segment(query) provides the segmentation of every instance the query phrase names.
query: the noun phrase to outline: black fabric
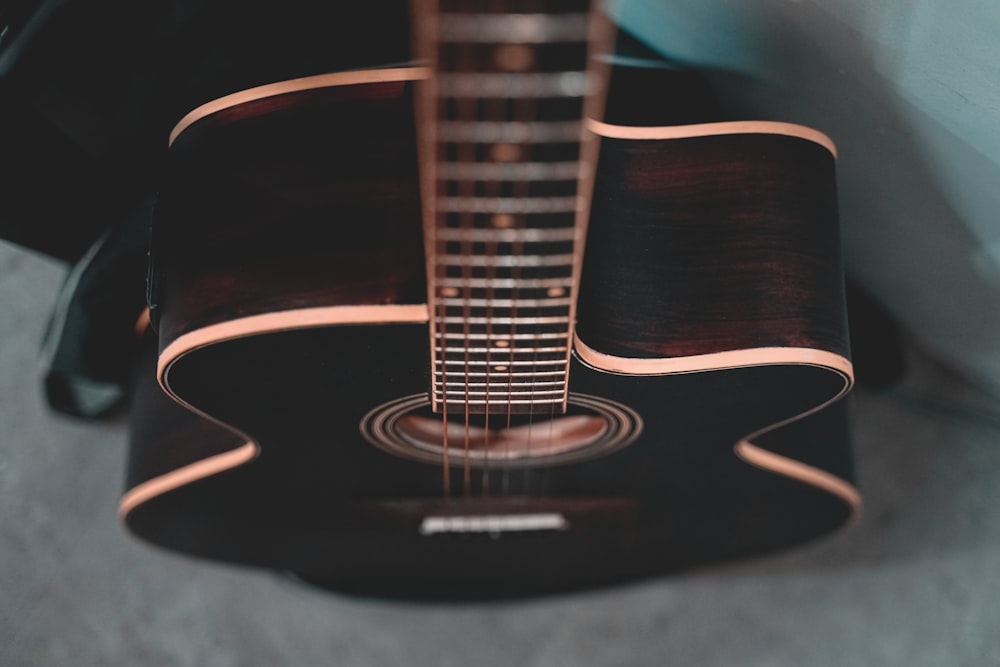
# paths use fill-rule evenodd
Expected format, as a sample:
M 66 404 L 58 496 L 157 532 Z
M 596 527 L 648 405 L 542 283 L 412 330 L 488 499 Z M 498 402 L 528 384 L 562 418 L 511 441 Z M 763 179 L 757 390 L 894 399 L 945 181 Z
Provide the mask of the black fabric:
M 68 275 L 53 313 L 43 346 L 44 388 L 50 407 L 59 412 L 73 416 L 93 419 L 111 416 L 123 405 L 128 394 L 139 340 L 136 325 L 145 305 L 145 280 L 151 203 L 147 201 L 138 207 L 124 224 L 104 234 L 76 264 Z

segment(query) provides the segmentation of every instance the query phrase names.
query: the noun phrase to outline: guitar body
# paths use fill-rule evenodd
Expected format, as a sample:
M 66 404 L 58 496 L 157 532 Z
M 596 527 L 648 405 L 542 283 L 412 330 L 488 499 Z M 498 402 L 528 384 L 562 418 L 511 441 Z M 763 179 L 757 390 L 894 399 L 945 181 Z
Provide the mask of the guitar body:
M 129 530 L 154 543 L 195 555 L 278 570 L 319 586 L 353 594 L 430 599 L 513 597 L 601 586 L 767 551 L 820 536 L 848 520 L 861 506 L 851 476 L 844 413 L 832 403 L 849 389 L 851 378 L 838 239 L 833 147 L 818 133 L 782 124 L 637 125 L 613 112 L 649 85 L 634 75 L 615 91 L 618 102 L 592 130 L 602 137 L 577 307 L 569 375 L 570 406 L 602 423 L 602 433 L 573 455 L 531 453 L 554 432 L 550 414 L 520 416 L 517 441 L 525 457 L 471 457 L 457 437 L 446 453 L 406 447 L 402 415 L 427 405 L 432 363 L 428 342 L 427 272 L 422 234 L 411 90 L 423 69 L 401 68 L 313 77 L 246 92 L 196 111 L 178 125 L 154 226 L 151 302 L 159 346 L 151 345 L 134 406 L 128 489 L 120 508 Z

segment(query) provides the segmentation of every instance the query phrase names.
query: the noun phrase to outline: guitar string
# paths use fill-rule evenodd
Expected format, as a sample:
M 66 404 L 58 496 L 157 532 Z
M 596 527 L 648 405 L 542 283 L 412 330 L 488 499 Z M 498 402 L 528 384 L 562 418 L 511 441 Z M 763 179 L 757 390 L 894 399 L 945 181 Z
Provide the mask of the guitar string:
M 508 385 L 512 387 L 514 368 L 518 312 L 518 308 L 521 292 L 522 277 L 521 264 L 514 260 L 512 272 L 511 315 L 512 325 L 511 330 L 512 338 L 509 355 L 508 376 Z M 511 119 L 516 122 L 531 121 L 534 111 L 531 97 L 525 96 L 511 100 Z M 522 199 L 528 195 L 529 185 L 523 177 L 511 179 L 510 193 L 513 199 Z M 528 431 L 528 444 L 526 448 L 526 456 L 530 457 L 531 424 L 530 417 L 533 402 L 534 376 L 536 370 L 533 365 L 528 378 L 531 388 L 528 405 L 529 414 Z M 524 250 L 523 234 L 517 234 L 511 250 L 515 257 L 523 256 Z M 515 159 L 527 161 L 534 155 L 528 156 L 524 154 L 530 151 L 528 143 L 520 143 Z M 514 227 L 523 230 L 528 228 L 528 214 L 515 215 Z M 512 391 L 508 391 L 508 407 L 507 428 L 511 429 L 513 409 Z M 526 477 L 526 472 L 519 475 L 522 488 Z M 514 475 L 509 473 L 509 477 Z
M 440 371 L 442 398 L 441 406 L 442 422 L 442 494 L 447 501 L 451 496 L 451 480 L 450 447 L 448 425 L 448 412 L 447 347 L 445 343 L 448 333 L 447 308 L 435 283 L 431 297 L 434 301 L 436 321 L 432 327 L 437 339 L 432 344 L 440 350 L 440 370 L 432 368 L 432 392 L 436 392 L 434 378 Z M 434 169 L 435 175 L 429 190 L 433 191 L 435 199 L 441 195 L 442 181 L 436 177 L 436 162 L 440 159 L 441 147 L 436 135 L 432 135 L 433 143 L 427 141 L 428 128 L 438 120 L 441 104 L 436 85 L 431 81 L 421 83 L 422 105 L 424 109 L 421 128 L 426 168 Z M 422 56 L 428 60 L 432 72 L 437 70 L 439 63 L 439 43 L 429 38 L 421 28 L 430 21 L 438 21 L 439 8 L 436 0 L 426 0 L 422 2 L 414 2 L 412 19 L 414 23 L 415 41 L 421 45 Z M 428 225 L 434 238 L 430 251 L 437 255 L 440 245 L 436 231 L 441 225 L 443 213 L 435 206 L 433 211 L 434 219 Z M 435 260 L 433 264 L 433 277 L 439 279 L 447 276 L 447 266 Z M 432 358 L 437 359 L 437 350 L 431 350 Z
M 518 288 L 520 281 L 520 265 L 515 259 L 512 264 L 510 272 L 512 280 L 509 334 L 510 338 L 507 356 L 507 384 L 506 427 L 508 435 L 512 426 L 513 406 L 513 379 L 516 341 L 517 337 L 517 310 Z M 518 120 L 516 105 L 516 101 L 507 100 L 504 106 L 510 105 L 510 109 L 505 109 L 503 115 L 514 121 Z M 509 464 L 504 469 L 502 486 L 504 495 L 508 495 L 510 491 L 511 475 Z M 511 248 L 512 257 L 519 257 L 523 251 L 520 240 L 521 236 L 516 233 Z M 505 219 L 505 224 L 516 230 L 522 223 L 523 216 L 512 214 L 513 218 Z M 506 461 L 510 461 L 511 438 L 507 437 L 504 444 Z M 509 191 L 511 196 L 516 196 L 517 184 L 516 178 L 510 178 Z
M 470 438 L 471 416 L 470 393 L 471 295 L 471 266 L 469 261 L 463 261 L 462 271 L 463 319 L 464 395 L 464 434 L 463 487 L 465 498 L 471 495 Z M 458 71 L 464 72 L 476 70 L 474 46 L 467 42 L 452 47 L 459 53 L 455 64 Z M 475 120 L 477 99 L 469 97 L 459 97 L 456 102 L 457 120 L 463 124 Z M 457 141 L 458 151 L 457 158 L 459 162 L 476 161 L 475 144 L 468 141 Z M 460 256 L 470 258 L 473 252 L 471 234 L 462 233 Z M 474 195 L 474 182 L 467 179 L 459 179 L 459 192 L 461 197 L 468 198 Z M 473 227 L 473 213 L 463 210 L 459 215 L 459 227 L 463 232 Z
M 512 287 L 510 294 L 511 303 L 510 316 L 509 339 L 507 347 L 507 375 L 506 392 L 507 396 L 506 417 L 506 426 L 508 437 L 504 440 L 505 458 L 509 464 L 511 458 L 511 439 L 509 435 L 512 425 L 515 358 L 518 311 L 517 307 L 521 277 L 520 264 L 515 260 L 511 269 Z M 516 105 L 508 100 L 498 100 L 497 105 L 502 108 L 501 117 L 513 121 L 518 121 Z M 523 245 L 520 240 L 522 235 L 516 234 L 510 250 L 514 258 L 523 255 Z M 510 466 L 506 464 L 503 475 L 503 495 L 509 495 L 511 477 Z M 504 220 L 506 224 L 515 229 L 523 225 L 524 217 L 513 214 L 513 218 Z M 507 186 L 510 196 L 516 196 L 517 178 L 513 176 Z M 500 55 L 500 51 L 495 51 L 495 57 Z
M 489 492 L 490 462 L 492 429 L 490 427 L 490 417 L 492 381 L 492 350 L 494 331 L 493 325 L 495 292 L 494 285 L 496 270 L 494 261 L 497 254 L 496 240 L 489 236 L 485 246 L 484 268 L 486 291 L 485 300 L 484 347 L 485 351 L 483 427 L 482 462 L 482 470 L 480 478 L 480 495 L 485 497 Z M 482 120 L 488 122 L 495 120 L 497 101 L 493 98 L 475 98 L 473 121 Z M 477 43 L 468 45 L 468 52 L 471 56 L 471 67 L 468 71 L 478 73 L 487 70 L 482 46 Z M 474 195 L 492 198 L 498 195 L 495 184 L 488 181 L 483 185 L 472 179 Z M 484 154 L 488 145 L 475 140 L 475 162 L 489 161 Z M 471 282 L 465 286 L 471 298 L 472 286 Z M 496 9 L 495 0 L 489 8 Z M 486 214 L 477 221 L 482 224 Z
M 530 388 L 529 389 L 527 441 L 525 447 L 525 454 L 529 461 L 533 453 L 535 432 L 536 406 L 536 387 L 538 375 L 538 349 L 540 342 L 538 322 L 532 325 L 532 338 L 530 339 L 532 347 Z M 521 120 L 532 120 L 538 116 L 538 106 L 534 97 L 526 97 L 520 106 L 522 115 Z M 539 158 L 537 149 L 535 144 L 525 142 L 523 159 L 533 161 Z M 529 493 L 531 488 L 532 470 L 530 466 L 524 468 L 521 482 L 525 493 Z M 531 195 L 531 182 L 522 179 L 520 191 L 522 197 Z M 534 58 L 533 67 L 537 70 L 539 66 L 540 46 L 534 46 Z M 547 8 L 545 0 L 541 0 L 538 6 L 543 14 Z M 523 225 L 526 230 L 529 226 L 527 214 L 523 219 Z
M 563 375 L 564 381 L 563 388 L 564 396 L 568 396 L 569 355 L 572 347 L 572 332 L 575 325 L 571 318 L 567 317 L 567 323 L 565 330 L 565 342 L 567 349 L 567 361 Z M 549 405 L 548 444 L 551 448 L 554 436 L 554 426 L 556 415 L 556 403 L 552 401 Z M 596 18 L 596 4 L 594 0 L 584 0 L 580 9 L 586 12 L 588 19 L 588 25 L 592 26 Z M 583 150 L 582 137 L 578 137 L 576 144 L 575 159 L 576 163 L 580 166 L 583 156 Z M 543 471 L 540 485 L 542 490 L 547 493 L 550 476 L 548 466 Z M 584 71 L 590 71 L 590 62 L 589 58 L 592 43 L 588 43 L 583 64 Z M 580 183 L 579 168 L 573 191 L 577 198 L 577 207 L 579 207 Z M 577 262 L 578 241 L 574 240 L 572 248 L 573 262 Z M 572 313 L 573 307 L 572 303 L 566 307 L 568 317 Z M 568 413 L 569 405 L 565 399 L 563 414 Z M 574 214 L 573 224 L 575 228 L 580 222 Z M 582 128 L 584 119 L 582 105 L 580 113 Z M 571 270 L 571 276 L 575 271 Z
M 498 255 L 498 244 L 491 235 L 486 246 L 486 266 L 485 273 L 487 289 L 486 298 L 485 351 L 485 387 L 483 469 L 481 481 L 481 493 L 485 498 L 490 492 L 490 466 L 491 446 L 490 439 L 492 432 L 490 421 L 492 378 L 492 350 L 494 343 L 494 330 L 493 326 L 496 272 L 495 260 Z M 484 110 L 483 116 L 488 122 L 502 120 L 502 103 L 495 98 L 487 98 L 480 102 Z M 501 196 L 500 181 L 485 180 L 481 191 L 489 200 Z M 502 4 L 504 0 L 493 0 L 489 8 L 494 11 L 503 9 Z M 487 69 L 486 63 L 481 60 L 479 64 L 480 69 Z M 478 57 L 483 60 L 484 54 L 479 52 Z M 490 63 L 496 65 L 495 59 Z M 507 391 L 509 397 L 510 386 Z
M 550 402 L 548 412 L 547 445 L 551 450 L 554 433 L 554 424 L 556 416 L 556 402 Z M 542 475 L 542 483 L 539 487 L 543 493 L 547 491 L 546 487 L 548 478 L 548 473 L 549 467 L 544 467 Z M 566 384 L 568 381 L 568 368 L 564 368 L 563 373 L 563 391 L 566 392 Z M 568 334 L 566 337 L 566 345 L 570 345 Z M 572 326 L 567 323 L 567 327 Z M 567 316 L 570 311 L 567 310 Z
M 533 378 L 530 389 L 528 423 L 527 454 L 530 458 L 535 445 L 536 432 L 535 434 L 536 420 L 544 417 L 545 411 L 539 410 L 536 401 L 536 382 Z M 532 371 L 533 375 L 537 378 L 541 342 L 545 335 L 536 323 L 533 330 Z M 552 443 L 555 414 L 555 402 L 549 404 L 547 426 L 543 440 L 547 440 L 546 446 L 551 447 Z M 526 492 L 530 490 L 533 483 L 537 486 L 538 482 L 534 478 L 531 468 L 527 468 L 523 480 Z M 538 115 L 535 101 L 532 97 L 528 104 L 531 115 Z M 547 15 L 549 8 L 547 0 L 540 0 L 540 10 Z M 536 149 L 534 145 L 530 146 L 532 160 L 539 159 L 535 153 Z M 566 373 L 563 372 L 563 388 L 565 392 Z M 543 481 L 547 478 L 543 475 Z M 569 344 L 567 335 L 567 345 Z M 560 214 L 551 214 L 555 216 Z
M 490 446 L 489 415 L 493 377 L 492 349 L 496 267 L 489 259 L 497 255 L 496 241 L 491 239 L 486 245 L 486 314 L 484 439 L 482 456 L 484 470 L 481 488 L 488 489 Z M 471 456 L 471 328 L 470 324 L 472 293 L 470 262 L 462 262 L 462 284 L 464 395 L 464 454 L 463 461 L 465 494 L 469 496 L 471 484 L 470 466 Z M 507 381 L 507 430 L 512 427 L 513 404 L 514 342 L 517 331 L 517 313 L 522 274 L 520 264 L 515 262 L 512 271 L 511 322 L 509 330 Z M 534 446 L 536 418 L 541 415 L 536 406 L 536 382 L 539 360 L 539 350 L 543 334 L 537 324 L 532 327 L 531 339 L 533 343 L 528 408 L 526 453 L 529 457 Z M 483 101 L 465 97 L 451 98 L 460 123 L 477 120 L 477 112 L 488 120 L 493 116 L 496 100 Z M 532 118 L 538 110 L 534 98 L 524 97 L 510 102 L 514 120 L 523 122 Z M 476 195 L 478 191 L 489 197 L 497 195 L 495 182 L 489 181 L 479 189 L 475 180 L 459 179 L 459 191 L 464 198 Z M 479 65 L 474 47 L 467 42 L 458 47 L 458 70 L 475 72 Z M 530 183 L 525 179 L 512 178 L 510 185 L 515 200 L 530 195 Z M 515 160 L 535 159 L 535 149 L 529 141 L 517 145 Z M 474 214 L 464 210 L 458 214 L 459 229 L 465 231 L 475 228 Z M 476 144 L 459 140 L 459 162 L 468 162 L 470 148 L 476 153 Z M 442 363 L 442 385 L 443 415 L 447 414 L 448 401 L 447 380 L 447 365 Z M 472 235 L 463 233 L 460 237 L 461 254 L 468 257 L 473 251 Z M 549 403 L 547 441 L 552 442 L 555 416 L 555 403 Z M 523 235 L 517 235 L 512 249 L 515 257 L 524 253 Z M 528 228 L 527 215 L 515 215 L 516 227 L 523 230 Z M 442 362 L 447 348 L 446 322 L 442 320 Z M 445 415 L 444 446 L 447 458 L 448 419 Z M 510 438 L 504 440 L 506 455 L 510 457 Z M 504 490 L 508 489 L 508 478 L 505 474 Z M 524 481 L 527 487 L 527 472 Z M 446 317 L 446 306 L 442 314 Z
M 494 326 L 498 245 L 497 237 L 488 235 L 485 247 L 486 306 L 485 329 L 485 388 L 483 441 L 481 454 L 483 474 L 480 484 L 485 493 L 489 486 L 492 430 L 490 426 L 494 372 L 493 344 L 496 333 Z M 472 262 L 464 261 L 461 268 L 462 281 L 464 408 L 463 478 L 465 495 L 470 495 L 472 447 L 471 429 L 472 415 L 471 379 L 472 361 L 471 319 L 473 298 Z M 519 302 L 523 287 L 522 264 L 513 261 L 512 278 L 506 393 L 508 433 L 513 424 L 515 351 L 513 343 L 517 338 Z M 497 199 L 497 187 L 506 183 L 514 200 L 530 197 L 533 186 L 529 178 L 513 176 L 502 180 L 460 178 L 457 190 L 461 199 Z M 530 328 L 530 340 L 533 344 L 530 365 L 525 454 L 530 457 L 536 444 L 536 423 L 543 414 L 536 403 L 541 343 L 546 335 L 536 321 Z M 470 125 L 481 119 L 494 122 L 508 114 L 496 114 L 498 99 L 491 96 L 480 98 L 461 95 L 451 97 L 452 112 L 457 116 L 458 125 Z M 449 402 L 447 367 L 448 306 L 439 303 L 440 328 L 441 374 L 444 460 L 446 472 L 444 486 L 447 494 L 450 477 L 448 464 L 449 434 L 447 417 Z M 461 41 L 451 54 L 459 71 L 474 73 L 483 69 L 483 50 L 472 41 Z M 460 254 L 469 258 L 475 251 L 474 233 L 479 214 L 468 210 L 457 212 Z M 537 114 L 537 100 L 530 95 L 506 100 L 513 123 L 525 125 Z M 453 144 L 460 147 L 452 152 L 460 163 L 479 161 L 489 145 L 458 138 Z M 513 155 L 504 160 L 534 162 L 539 149 L 530 140 L 513 141 Z M 548 402 L 547 439 L 550 447 L 554 438 L 555 402 Z M 523 212 L 512 216 L 514 228 L 524 231 L 531 228 L 528 215 Z M 524 254 L 524 234 L 515 235 L 512 251 L 515 258 Z M 439 227 L 448 227 L 448 213 L 437 215 Z M 504 438 L 506 459 L 510 459 L 511 438 Z M 509 487 L 509 466 L 502 466 L 505 472 L 504 491 Z M 567 321 L 565 337 L 568 349 L 572 323 Z M 529 69 L 534 67 L 540 55 L 536 46 Z M 434 99 L 438 113 L 442 113 L 442 98 Z M 582 157 L 582 144 L 577 142 L 577 163 Z M 529 487 L 529 470 L 523 476 L 524 487 Z M 505 39 L 500 46 L 520 43 Z M 437 43 L 435 56 L 440 57 L 441 44 Z M 565 392 L 566 373 L 564 368 L 562 383 Z M 436 179 L 439 191 L 444 179 Z M 541 9 L 547 11 L 546 1 L 542 0 Z M 497 0 L 492 0 L 490 7 L 495 10 Z M 588 37 L 589 47 L 594 46 L 593 39 Z M 589 13 L 593 16 L 595 9 L 590 6 Z M 436 150 L 442 149 L 438 140 Z

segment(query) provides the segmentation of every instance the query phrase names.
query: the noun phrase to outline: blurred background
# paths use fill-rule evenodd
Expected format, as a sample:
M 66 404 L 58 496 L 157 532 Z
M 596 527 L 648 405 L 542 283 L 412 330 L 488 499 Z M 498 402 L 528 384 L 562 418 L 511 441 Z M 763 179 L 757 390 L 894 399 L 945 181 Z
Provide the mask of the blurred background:
M 389 20 L 403 3 L 375 3 L 320 22 L 309 3 L 292 3 L 279 12 L 238 3 L 67 1 L 8 3 L 0 12 L 0 146 L 0 222 L 5 238 L 0 254 L 0 664 L 268 665 L 649 664 L 748 665 L 1000 665 L 1000 446 L 1000 224 L 1000 56 L 1000 5 L 986 0 L 960 0 L 954 3 L 828 0 L 620 0 L 609 9 L 625 29 L 662 56 L 703 69 L 734 116 L 799 122 L 825 131 L 838 143 L 842 225 L 849 278 L 856 287 L 850 313 L 861 385 L 849 399 L 856 461 L 866 506 L 860 522 L 815 544 L 771 557 L 610 590 L 537 601 L 486 605 L 424 606 L 360 600 L 313 592 L 259 572 L 195 561 L 140 544 L 121 529 L 115 512 L 123 481 L 126 431 L 121 419 L 83 423 L 50 410 L 41 378 L 53 357 L 41 346 L 73 264 L 105 229 L 146 214 L 164 130 L 200 101 L 277 78 L 290 68 L 303 74 L 370 62 L 406 60 L 405 25 Z M 247 64 L 237 72 L 224 66 L 235 58 Z M 378 36 L 359 46 L 354 34 Z

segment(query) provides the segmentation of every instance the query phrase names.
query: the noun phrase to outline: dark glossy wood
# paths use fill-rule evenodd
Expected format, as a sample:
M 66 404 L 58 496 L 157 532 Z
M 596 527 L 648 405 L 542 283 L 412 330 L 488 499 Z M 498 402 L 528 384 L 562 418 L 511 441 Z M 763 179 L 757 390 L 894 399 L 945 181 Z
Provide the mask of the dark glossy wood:
M 837 215 L 834 158 L 825 147 L 801 138 L 772 134 L 742 134 L 661 140 L 603 139 L 578 314 L 578 335 L 592 348 L 623 357 L 678 357 L 757 347 L 805 347 L 849 356 Z
M 816 405 L 840 390 L 840 379 L 821 369 L 802 366 L 770 367 L 664 377 L 609 376 L 574 363 L 571 374 L 574 391 L 606 397 L 630 405 L 647 423 L 640 441 L 606 458 L 541 470 L 489 473 L 490 496 L 502 505 L 508 496 L 538 498 L 538 510 L 570 503 L 598 503 L 598 511 L 571 516 L 571 529 L 557 533 L 423 537 L 416 531 L 407 503 L 441 503 L 441 468 L 397 458 L 366 443 L 356 427 L 366 412 L 384 401 L 426 391 L 426 328 L 420 325 L 327 327 L 241 339 L 199 350 L 181 360 L 172 373 L 175 390 L 210 413 L 253 432 L 264 449 L 257 461 L 154 498 L 128 514 L 129 529 L 158 544 L 199 556 L 286 570 L 318 585 L 357 594 L 430 599 L 491 598 L 541 594 L 610 584 L 762 552 L 820 536 L 848 518 L 848 507 L 830 494 L 746 465 L 732 454 L 732 444 L 743 434 Z M 767 445 L 788 454 L 805 455 L 834 473 L 848 470 L 841 414 L 821 413 L 820 421 L 798 426 L 789 438 L 777 433 Z M 483 493 L 481 472 L 474 477 L 471 507 L 463 501 L 461 467 L 451 472 L 455 495 L 447 502 L 459 512 L 477 512 Z M 599 501 L 615 502 L 625 498 L 636 508 L 613 522 L 599 510 Z M 207 444 L 173 440 L 174 457 Z M 153 443 L 133 440 L 133 461 Z M 263 358 L 269 363 L 254 366 L 246 360 Z
M 411 98 L 407 84 L 389 83 L 339 87 L 293 93 L 249 104 L 205 118 L 184 132 L 172 148 L 170 168 L 157 207 L 153 233 L 153 312 L 164 344 L 196 328 L 239 317 L 298 307 L 362 304 L 421 303 L 425 300 L 424 270 L 417 187 Z M 365 127 L 381 128 L 376 132 L 358 131 Z
M 453 495 L 442 500 L 442 468 L 393 456 L 367 442 L 358 427 L 369 410 L 400 397 L 427 394 L 430 387 L 427 325 L 412 323 L 335 326 L 247 336 L 194 349 L 171 366 L 170 388 L 199 409 L 252 435 L 262 449 L 256 461 L 153 496 L 127 513 L 129 530 L 156 544 L 202 557 L 268 567 L 322 587 L 354 594 L 430 599 L 500 598 L 543 594 L 612 584 L 765 552 L 818 537 L 845 523 L 852 510 L 842 497 L 746 464 L 733 454 L 739 438 L 817 407 L 841 393 L 845 378 L 827 368 L 794 363 L 665 376 L 606 374 L 572 361 L 569 390 L 619 402 L 638 412 L 645 424 L 640 440 L 606 457 L 543 469 L 471 471 L 467 488 L 462 465 L 448 471 Z M 373 87 L 344 99 L 303 97 L 231 116 L 179 143 L 156 221 L 155 254 L 161 349 L 186 333 L 247 315 L 314 306 L 423 303 L 425 284 L 415 186 L 413 139 L 406 89 Z M 702 138 L 664 143 L 605 141 L 581 291 L 579 331 L 584 342 L 608 354 L 650 358 L 793 345 L 846 355 L 832 159 L 817 145 L 783 137 Z M 241 440 L 162 400 L 151 387 L 137 399 L 129 487 L 241 444 Z M 760 437 L 757 444 L 846 480 L 852 475 L 844 412 L 835 407 Z M 530 533 L 424 536 L 416 529 L 415 508 L 447 508 L 447 512 L 519 511 L 527 496 L 539 510 L 559 508 L 571 519 L 568 530 Z
M 126 475 L 126 488 L 132 488 L 141 483 L 211 457 L 233 450 L 246 442 L 245 438 L 222 426 L 195 414 L 166 395 L 155 380 L 156 376 L 157 343 L 155 334 L 148 330 L 141 342 L 142 352 L 136 366 L 129 419 L 130 427 L 130 453 Z

